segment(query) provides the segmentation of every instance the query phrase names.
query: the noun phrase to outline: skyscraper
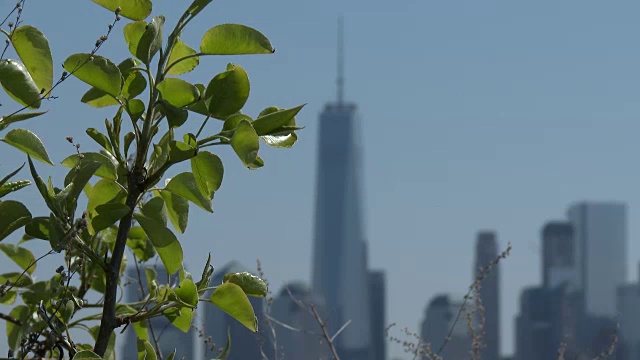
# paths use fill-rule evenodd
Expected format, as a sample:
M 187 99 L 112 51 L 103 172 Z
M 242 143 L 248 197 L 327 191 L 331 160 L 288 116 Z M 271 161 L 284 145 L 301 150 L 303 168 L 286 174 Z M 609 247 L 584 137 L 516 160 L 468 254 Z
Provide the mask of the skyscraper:
M 277 324 L 273 324 L 275 335 L 275 343 L 278 349 L 278 359 L 331 359 L 331 351 L 322 334 L 321 328 L 309 307 L 312 303 L 323 318 L 326 315 L 320 300 L 314 298 L 308 286 L 302 283 L 294 282 L 285 285 L 274 300 L 271 306 L 271 315 L 282 324 L 286 323 L 287 327 Z
M 567 222 L 552 221 L 545 224 L 542 230 L 543 256 L 542 255 L 543 286 L 546 288 L 553 288 L 564 282 L 572 282 L 576 275 L 574 248 L 574 239 L 573 226 Z
M 373 270 L 369 272 L 369 280 L 370 314 L 372 352 L 370 358 L 372 360 L 386 360 L 386 345 L 387 341 L 385 334 L 385 329 L 388 325 L 386 321 L 386 285 L 385 272 L 381 270 Z
M 626 204 L 610 202 L 583 202 L 571 206 L 568 211 L 568 217 L 573 226 L 575 239 L 575 257 L 577 273 L 574 282 L 584 295 L 585 311 L 587 315 L 611 317 L 616 315 L 616 295 L 617 287 L 624 284 L 626 280 L 627 270 L 626 252 L 627 248 L 627 211 Z
M 499 265 L 496 263 L 482 281 L 480 291 L 480 297 L 484 306 L 485 326 L 485 347 L 482 351 L 481 356 L 483 360 L 499 360 L 499 344 L 500 330 L 499 323 L 500 319 L 499 314 Z M 475 275 L 477 277 L 480 271 L 497 258 L 498 254 L 498 248 L 495 231 L 480 231 L 477 236 L 476 248 Z
M 323 298 L 329 315 L 328 326 L 332 334 L 338 331 L 347 321 L 351 322 L 336 340 L 336 344 L 343 358 L 351 360 L 369 359 L 370 336 L 369 315 L 368 276 L 366 246 L 361 209 L 361 165 L 358 123 L 356 105 L 343 101 L 342 25 L 339 33 L 338 90 L 337 101 L 326 105 L 320 116 L 318 146 L 317 181 L 316 186 L 312 288 L 315 294 Z
M 468 359 L 471 348 L 472 340 L 467 328 L 467 323 L 464 319 L 464 314 L 461 321 L 459 318 L 454 327 L 457 316 L 463 305 L 463 296 L 453 298 L 451 295 L 445 294 L 434 296 L 425 310 L 425 315 L 422 323 L 420 336 L 423 342 L 430 345 L 431 351 L 437 353 L 445 342 L 451 330 L 451 334 L 441 354 L 443 359 L 452 360 L 459 360 Z

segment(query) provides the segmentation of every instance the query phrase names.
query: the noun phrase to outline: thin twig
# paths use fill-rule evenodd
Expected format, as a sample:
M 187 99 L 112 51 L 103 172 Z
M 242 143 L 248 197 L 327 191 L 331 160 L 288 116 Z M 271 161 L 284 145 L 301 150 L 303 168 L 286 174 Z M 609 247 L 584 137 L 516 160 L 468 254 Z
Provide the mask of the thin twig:
M 318 313 L 315 306 L 312 304 L 310 304 L 310 309 L 312 314 L 317 322 L 321 328 L 323 336 L 327 343 L 332 353 L 334 360 L 340 360 L 333 342 L 332 338 L 327 331 L 326 326 L 324 322 Z

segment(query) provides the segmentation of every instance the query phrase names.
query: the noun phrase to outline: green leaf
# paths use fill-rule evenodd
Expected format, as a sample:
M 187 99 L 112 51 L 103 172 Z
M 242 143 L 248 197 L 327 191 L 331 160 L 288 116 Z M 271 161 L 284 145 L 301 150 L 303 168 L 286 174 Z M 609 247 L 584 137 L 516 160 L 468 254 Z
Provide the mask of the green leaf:
M 132 323 L 135 333 L 137 338 L 148 341 L 150 339 L 148 330 L 147 321 L 148 320 L 142 320 L 144 321 L 140 321 Z
M 77 168 L 72 169 L 70 172 L 72 179 L 64 190 L 55 195 L 55 199 L 61 206 L 64 204 L 75 204 L 85 186 L 97 171 L 97 170 L 103 166 L 100 162 L 83 159 L 79 164 Z
M 164 311 L 163 314 L 171 323 L 175 327 L 185 333 L 189 331 L 194 314 L 194 310 L 184 307 L 180 308 L 174 308 Z
M 135 138 L 135 134 L 134 132 L 130 132 L 124 135 L 124 157 L 126 158 L 128 155 L 128 153 L 130 146 Z
M 15 350 L 19 349 L 21 340 L 24 335 L 26 335 L 25 330 L 28 329 L 26 326 L 20 326 L 6 320 L 6 332 L 7 336 L 8 346 L 11 350 Z M 21 321 L 26 321 L 31 313 L 30 309 L 24 305 L 19 305 L 12 309 L 8 316 Z
M 220 188 L 222 182 L 224 171 L 223 164 L 220 158 L 216 155 L 207 151 L 199 151 L 197 155 L 191 159 L 191 168 L 197 185 L 203 195 L 209 199 L 213 199 L 214 192 Z
M 48 226 L 49 224 L 49 241 L 52 249 L 57 252 L 61 251 L 65 245 L 65 236 L 66 234 L 64 229 L 58 220 L 52 212 L 49 218 Z
M 210 302 L 235 319 L 252 331 L 256 333 L 258 324 L 252 306 L 242 288 L 236 284 L 227 282 L 217 287 L 210 297 Z
M 90 212 L 100 205 L 114 202 L 123 203 L 126 196 L 126 191 L 119 183 L 106 179 L 101 179 L 94 185 L 87 195 L 88 201 L 86 210 Z
M 211 201 L 200 192 L 194 176 L 191 172 L 184 172 L 177 175 L 170 180 L 166 186 L 165 189 L 192 202 L 204 210 L 209 212 L 213 212 Z
M 91 359 L 98 360 L 102 360 L 104 359 L 97 354 L 90 350 L 83 350 L 78 352 L 77 352 L 73 358 L 73 360 L 80 360 Z M 93 0 L 96 1 L 98 0 Z
M 237 273 L 229 273 L 225 275 L 223 279 L 223 283 L 230 282 L 240 286 L 245 293 L 250 296 L 263 298 L 267 295 L 268 289 L 266 282 L 259 277 L 255 276 L 248 272 L 241 272 Z
M 0 117 L 0 131 L 5 129 L 11 124 L 17 122 L 26 120 L 42 115 L 46 113 L 46 111 L 41 112 L 36 112 L 26 113 L 22 112 L 7 116 Z
M 63 65 L 66 70 L 82 81 L 107 93 L 115 97 L 119 96 L 122 85 L 122 76 L 118 67 L 110 60 L 98 55 L 93 55 L 86 53 L 79 53 L 70 56 L 66 59 Z
M 210 82 L 207 87 L 205 94 L 205 102 L 207 103 L 209 114 L 215 118 L 220 119 L 224 119 L 241 110 L 245 104 L 249 96 L 250 90 L 250 83 L 246 71 L 238 65 L 228 64 L 226 71 L 216 75 Z
M 183 58 L 187 56 L 191 56 L 196 54 L 196 51 L 183 42 L 182 40 L 178 39 L 172 49 L 166 66 L 171 66 L 166 74 L 171 75 L 181 75 L 189 72 L 196 68 L 199 64 L 199 57 L 195 56 L 185 59 L 181 60 Z M 179 60 L 181 61 L 176 63 Z
M 181 301 L 192 306 L 196 306 L 198 302 L 198 296 L 197 289 L 193 281 L 189 279 L 184 279 L 175 290 L 176 294 Z
M 126 204 L 112 203 L 97 206 L 95 209 L 98 215 L 92 218 L 92 226 L 94 231 L 97 232 L 108 228 L 114 224 L 118 221 L 124 216 L 130 212 L 130 208 Z
M 101 165 L 95 173 L 96 176 L 112 180 L 117 180 L 117 175 L 116 164 L 108 157 L 100 153 L 90 152 L 86 152 L 88 153 L 75 154 L 68 157 L 61 162 L 62 165 L 69 168 L 73 168 L 77 166 L 80 162 L 97 162 L 101 164 Z
M 143 215 L 150 218 L 166 227 L 167 225 L 167 213 L 164 202 L 163 198 L 159 197 L 154 197 L 148 201 L 143 205 L 141 210 Z
M 41 104 L 41 90 L 34 81 L 23 64 L 15 60 L 8 59 L 0 60 L 0 83 L 9 96 L 23 106 L 28 106 L 35 109 L 39 108 Z
M 112 153 L 113 153 L 113 149 L 111 144 L 107 136 L 99 132 L 97 129 L 93 128 L 88 128 L 86 131 L 87 135 L 92 138 L 92 139 L 106 150 Z
M 165 20 L 164 16 L 155 16 L 151 22 L 147 23 L 143 21 L 132 22 L 126 25 L 123 30 L 124 34 L 130 53 L 147 65 L 150 63 L 153 57 L 160 49 L 162 45 L 162 30 Z
M 177 141 L 171 141 L 169 144 L 169 162 L 173 164 L 188 160 L 196 156 L 197 150 L 191 146 L 185 143 Z
M 177 349 L 174 349 L 169 355 L 167 358 L 167 360 L 174 360 L 175 358 Z
M 15 291 L 9 291 L 4 294 L 5 295 L 0 295 L 0 305 L 11 305 L 16 302 L 15 301 L 17 298 L 17 292 Z
M 24 288 L 32 285 L 34 280 L 28 275 L 24 274 L 20 272 L 12 272 L 10 273 L 0 274 L 0 284 L 6 284 L 8 280 L 8 282 L 14 287 L 20 288 Z
M 195 112 L 202 115 L 209 116 L 209 112 L 207 107 L 207 103 L 205 100 L 204 96 L 201 96 L 200 100 L 188 106 L 187 107 L 188 110 Z M 198 88 L 199 91 L 201 95 L 205 94 L 206 97 L 206 89 L 204 85 L 202 84 L 195 84 L 196 88 Z
M 280 110 L 273 112 L 271 112 L 263 116 L 257 118 L 252 124 L 256 132 L 259 136 L 268 135 L 282 130 L 283 127 L 289 125 L 294 126 L 295 122 L 292 124 L 291 122 L 299 112 L 305 105 L 302 105 L 294 108 Z
M 148 341 L 140 339 L 137 339 L 137 346 L 138 360 L 157 360 L 156 354 L 154 349 L 150 343 Z
M 21 166 L 12 172 L 10 173 L 0 180 L 0 186 L 4 185 L 4 184 L 14 176 L 24 167 L 25 163 L 24 162 Z
M 91 0 L 95 3 L 111 11 L 115 12 L 119 6 L 121 10 L 120 15 L 132 20 L 142 20 L 148 17 L 152 11 L 152 0 Z
M 194 0 L 192 4 L 189 7 L 187 11 L 191 14 L 192 17 L 196 16 L 199 12 L 203 10 L 212 0 Z
M 210 55 L 228 55 L 251 54 L 271 54 L 275 51 L 267 37 L 258 31 L 244 25 L 234 24 L 222 24 L 209 29 L 203 36 L 200 48 L 202 53 Z
M 141 118 L 141 117 L 145 110 L 145 105 L 143 101 L 139 99 L 133 99 L 129 101 L 128 101 L 126 105 L 125 104 L 127 112 L 130 116 L 130 117 L 134 122 Z
M 35 134 L 28 130 L 24 129 L 13 129 L 7 133 L 5 138 L 1 140 L 10 145 L 40 161 L 52 165 L 53 164 L 41 140 Z
M 17 264 L 23 270 L 25 270 L 28 274 L 32 274 L 36 267 L 35 257 L 30 251 L 26 249 L 13 244 L 0 244 L 0 251 L 4 252 L 7 256 Z
M 132 58 L 127 58 L 117 65 L 125 80 L 122 91 L 124 98 L 129 99 L 133 98 L 143 91 L 146 86 L 146 79 L 140 79 L 140 74 L 136 71 L 130 71 L 133 67 L 137 66 L 137 61 Z M 81 100 L 82 102 L 97 108 L 116 105 L 120 105 L 120 102 L 113 96 L 95 87 L 92 87 L 84 94 Z
M 7 183 L 1 186 L 0 187 L 0 198 L 1 198 L 12 192 L 14 192 L 23 188 L 31 184 L 32 183 L 28 180 L 23 180 L 19 181 L 16 181 Z
M 189 206 L 188 201 L 184 198 L 168 191 L 161 190 L 159 191 L 160 195 L 164 200 L 169 218 L 172 224 L 177 231 L 181 233 L 185 232 L 188 222 Z
M 16 230 L 30 222 L 32 218 L 32 216 L 28 209 L 21 203 L 13 200 L 0 201 L 0 242 Z
M 164 226 L 160 223 L 148 217 L 138 214 L 134 214 L 135 218 L 148 236 L 169 274 L 173 274 L 182 267 L 183 253 L 181 245 L 171 230 Z
M 250 116 L 241 113 L 237 113 L 232 115 L 225 119 L 222 130 L 224 132 L 231 131 L 235 131 L 236 127 L 237 128 L 241 121 L 245 120 L 252 124 L 253 120 Z
M 184 109 L 180 109 L 175 107 L 171 105 L 165 101 L 158 101 L 160 111 L 167 119 L 168 123 L 171 128 L 176 128 L 182 126 L 188 118 L 188 111 Z
M 49 217 L 34 217 L 30 222 L 25 225 L 25 233 L 30 236 L 36 238 L 44 240 L 49 240 Z
M 39 89 L 47 91 L 52 88 L 53 80 L 53 62 L 51 52 L 48 41 L 42 32 L 35 27 L 26 25 L 19 27 L 13 32 L 11 41 L 17 54 L 25 65 L 36 85 Z
M 181 108 L 194 102 L 200 97 L 199 90 L 193 85 L 179 78 L 166 78 L 157 85 L 157 89 L 161 92 L 162 98 L 174 107 Z
M 130 100 L 141 94 L 145 89 L 147 85 L 146 78 L 138 71 L 132 71 L 126 78 L 123 87 L 122 92 L 122 96 L 126 99 Z
M 131 228 L 127 241 L 127 246 L 131 248 L 136 258 L 142 261 L 147 261 L 152 258 L 156 255 L 155 249 L 142 228 L 138 226 L 135 226 Z
M 258 157 L 259 143 L 258 135 L 252 126 L 248 121 L 244 120 L 243 119 L 237 127 L 231 139 L 231 146 L 246 167 L 250 169 L 255 169 L 262 166 Z

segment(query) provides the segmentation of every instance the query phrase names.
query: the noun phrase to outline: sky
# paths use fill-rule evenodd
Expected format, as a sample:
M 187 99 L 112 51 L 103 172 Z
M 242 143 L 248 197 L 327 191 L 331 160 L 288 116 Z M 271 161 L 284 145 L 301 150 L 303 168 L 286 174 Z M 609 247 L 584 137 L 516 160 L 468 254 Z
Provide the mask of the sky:
M 508 354 L 514 350 L 513 325 L 521 289 L 540 283 L 540 228 L 547 220 L 564 218 L 568 205 L 579 200 L 617 200 L 629 203 L 629 280 L 635 280 L 640 247 L 635 239 L 640 223 L 636 209 L 640 204 L 640 166 L 638 162 L 640 49 L 637 45 L 639 3 L 629 0 L 611 2 L 580 0 L 520 2 L 506 1 L 362 0 L 313 2 L 294 0 L 214 1 L 188 28 L 182 39 L 195 48 L 205 30 L 219 23 L 243 23 L 265 32 L 277 50 L 274 55 L 206 58 L 186 80 L 206 83 L 230 61 L 246 68 L 252 82 L 251 95 L 244 112 L 254 116 L 266 106 L 291 107 L 307 103 L 297 122 L 305 127 L 294 149 L 260 149 L 266 167 L 255 171 L 246 170 L 228 147 L 219 151 L 226 167 L 223 184 L 214 201 L 215 214 L 207 214 L 192 206 L 188 231 L 181 238 L 188 265 L 197 273 L 211 251 L 216 267 L 235 259 L 252 268 L 259 257 L 275 292 L 285 281 L 310 279 L 318 115 L 325 103 L 335 98 L 336 48 L 336 18 L 345 16 L 346 99 L 358 103 L 362 124 L 364 150 L 365 216 L 371 266 L 388 272 L 388 321 L 418 331 L 427 302 L 438 293 L 463 294 L 472 280 L 473 250 L 476 232 L 483 229 L 496 229 L 501 249 L 510 241 L 514 249 L 501 268 L 502 351 Z M 104 33 L 113 16 L 90 1 L 62 2 L 27 1 L 23 20 L 42 29 L 52 44 L 55 64 L 61 64 L 69 54 L 90 51 L 96 39 Z M 100 128 L 113 109 L 97 111 L 78 101 L 88 86 L 72 78 L 57 89 L 58 99 L 44 104 L 50 112 L 23 125 L 39 134 L 57 163 L 75 151 L 64 139 L 72 135 L 86 151 L 97 149 L 83 131 L 88 127 Z M 117 62 L 129 56 L 122 37 L 123 20 L 99 53 Z M 156 1 L 154 14 L 165 14 L 170 26 L 189 1 Z M 22 154 L 4 145 L 0 171 L 7 173 L 25 160 Z M 24 190 L 17 196 L 35 207 L 34 214 L 46 214 L 36 195 Z M 66 169 L 39 165 L 39 171 L 61 182 Z M 3 114 L 12 106 L 6 95 L 0 94 Z M 37 255 L 47 251 L 43 244 L 27 244 Z M 0 272 L 14 270 L 13 264 L 0 261 Z M 391 346 L 390 354 L 401 355 L 401 349 Z M 8 13 L 11 4 L 5 3 L 0 10 Z M 199 124 L 190 123 L 185 130 L 196 129 Z M 217 128 L 210 124 L 207 129 L 212 135 Z M 4 241 L 16 242 L 18 234 Z M 56 67 L 56 79 L 63 69 Z

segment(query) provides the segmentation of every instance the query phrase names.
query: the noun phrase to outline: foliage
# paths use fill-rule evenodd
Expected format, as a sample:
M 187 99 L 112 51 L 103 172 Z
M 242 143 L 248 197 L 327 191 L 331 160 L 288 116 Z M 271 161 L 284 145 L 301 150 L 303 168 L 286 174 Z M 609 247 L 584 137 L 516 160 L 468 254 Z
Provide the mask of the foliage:
M 249 169 L 261 168 L 265 163 L 259 155 L 260 141 L 272 147 L 291 147 L 297 141 L 295 117 L 303 106 L 286 109 L 268 107 L 254 119 L 242 112 L 251 92 L 247 73 L 239 64 L 229 64 L 206 84 L 192 84 L 178 77 L 195 69 L 203 57 L 212 55 L 269 54 L 275 52 L 270 42 L 260 31 L 238 24 L 220 24 L 204 32 L 198 52 L 181 40 L 182 31 L 212 0 L 194 0 L 184 12 L 173 29 L 166 31 L 164 15 L 152 16 L 152 0 L 92 0 L 97 4 L 113 12 L 114 19 L 107 33 L 98 39 L 91 52 L 71 54 L 64 60 L 61 74 L 55 83 L 50 45 L 45 35 L 34 26 L 22 24 L 21 16 L 25 0 L 21 0 L 12 10 L 0 27 L 10 18 L 16 20 L 0 30 L 7 38 L 7 45 L 0 57 L 0 83 L 8 96 L 18 105 L 15 111 L 0 118 L 0 132 L 19 122 L 44 115 L 46 110 L 35 111 L 54 98 L 52 91 L 72 76 L 90 86 L 80 101 L 94 108 L 112 107 L 115 115 L 105 121 L 104 132 L 92 126 L 85 131 L 100 149 L 92 152 L 75 152 L 60 163 L 69 169 L 64 181 L 55 183 L 50 177 L 45 181 L 33 160 L 49 165 L 54 164 L 40 138 L 28 129 L 10 128 L 0 140 L 27 155 L 25 163 L 0 180 L 0 199 L 32 184 L 30 180 L 12 180 L 27 164 L 33 183 L 48 209 L 45 214 L 34 215 L 21 201 L 0 200 L 0 251 L 15 264 L 17 271 L 0 275 L 0 304 L 13 307 L 0 315 L 6 323 L 6 332 L 11 352 L 19 358 L 61 356 L 65 354 L 74 359 L 113 359 L 116 328 L 131 324 L 137 332 L 139 358 L 156 358 L 157 350 L 150 342 L 149 319 L 164 315 L 178 330 L 189 331 L 194 310 L 200 302 L 210 302 L 236 319 L 252 331 L 258 330 L 255 315 L 247 296 L 265 297 L 268 288 L 263 280 L 248 273 L 225 274 L 222 285 L 209 287 L 213 269 L 210 256 L 198 280 L 185 271 L 181 243 L 174 230 L 181 234 L 187 230 L 190 203 L 208 212 L 213 212 L 212 201 L 222 182 L 224 170 L 222 160 L 207 148 L 220 145 L 230 145 L 242 163 Z M 118 291 L 127 261 L 124 253 L 129 248 L 135 265 L 147 280 L 142 301 L 128 304 L 118 302 Z M 131 57 L 117 62 L 97 53 L 122 18 L 132 19 L 122 29 Z M 62 253 L 65 262 L 43 280 L 36 281 L 33 275 L 39 260 L 53 253 Z M 155 271 L 144 264 L 158 257 L 167 274 L 178 280 L 177 286 L 168 285 L 156 279 Z M 38 238 L 49 243 L 52 250 L 37 259 L 22 243 Z M 74 328 L 86 330 L 95 339 L 95 344 L 74 343 L 68 331 Z M 188 121 L 201 121 L 198 133 L 177 134 Z M 192 170 L 166 176 L 175 164 L 189 162 Z M 7 243 L 7 237 L 24 228 L 24 237 L 16 244 Z M 204 129 L 210 118 L 219 120 L 220 130 L 212 132 Z M 90 291 L 99 294 L 102 300 L 93 305 L 86 302 Z M 78 310 L 96 308 L 95 315 L 77 318 Z M 11 45 L 17 58 L 4 58 Z M 221 357 L 225 358 L 229 351 L 230 339 Z M 210 298 L 202 297 L 212 289 Z

